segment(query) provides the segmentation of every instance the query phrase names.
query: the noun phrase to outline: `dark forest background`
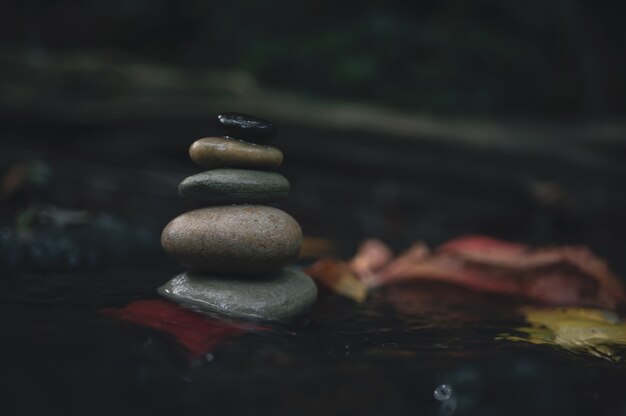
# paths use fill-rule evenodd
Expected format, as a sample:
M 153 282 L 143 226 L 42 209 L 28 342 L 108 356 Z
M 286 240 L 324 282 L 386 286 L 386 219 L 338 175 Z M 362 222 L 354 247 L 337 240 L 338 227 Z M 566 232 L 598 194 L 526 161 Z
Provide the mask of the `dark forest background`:
M 254 1 L 236 0 L 218 2 L 198 0 L 28 1 L 5 1 L 0 7 L 0 36 L 3 53 L 21 53 L 44 58 L 48 53 L 69 52 L 101 53 L 111 60 L 131 59 L 197 69 L 241 71 L 267 87 L 283 89 L 309 96 L 363 101 L 434 114 L 504 117 L 576 118 L 581 116 L 599 118 L 619 116 L 626 110 L 626 64 L 624 18 L 626 7 L 620 2 L 603 2 L 578 0 L 480 1 L 321 1 L 295 2 L 275 0 Z
M 159 246 L 159 233 L 169 220 L 189 208 L 176 194 L 179 181 L 198 170 L 187 157 L 188 146 L 199 137 L 223 134 L 215 125 L 215 115 L 228 110 L 255 114 L 277 123 L 279 133 L 272 143 L 286 154 L 282 171 L 292 184 L 291 197 L 279 206 L 298 218 L 306 235 L 334 243 L 335 255 L 348 257 L 363 238 L 379 237 L 400 251 L 419 239 L 433 246 L 460 235 L 479 233 L 537 245 L 584 244 L 609 261 L 619 271 L 626 271 L 626 193 L 626 81 L 624 3 L 581 0 L 477 1 L 255 1 L 145 0 L 37 1 L 2 1 L 0 16 L 0 265 L 41 269 L 143 264 L 142 254 L 167 261 Z

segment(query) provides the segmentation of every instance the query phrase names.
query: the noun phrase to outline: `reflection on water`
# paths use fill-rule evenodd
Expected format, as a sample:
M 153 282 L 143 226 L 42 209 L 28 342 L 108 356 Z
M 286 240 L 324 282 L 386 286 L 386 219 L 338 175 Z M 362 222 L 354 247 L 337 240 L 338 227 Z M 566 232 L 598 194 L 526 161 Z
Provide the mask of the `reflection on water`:
M 442 402 L 439 407 L 439 414 L 443 416 L 445 416 L 452 415 L 456 409 L 457 405 L 457 403 L 456 398 L 453 397 L 448 400 Z
M 247 328 L 232 332 L 229 325 L 212 318 L 163 314 L 161 299 L 142 321 L 131 322 L 99 312 L 104 308 L 121 310 L 139 299 L 144 306 L 156 301 L 154 290 L 169 274 L 136 270 L 120 273 L 45 275 L 25 275 L 4 279 L 0 292 L 0 324 L 4 337 L 0 346 L 3 414 L 72 414 L 82 412 L 123 415 L 216 412 L 231 414 L 368 415 L 486 415 L 625 414 L 626 364 L 573 354 L 560 348 L 494 339 L 522 323 L 511 305 L 442 290 L 421 291 L 412 301 L 409 294 L 416 289 L 398 287 L 375 293 L 363 304 L 327 293 L 320 298 L 308 320 L 292 327 Z M 150 314 L 159 311 L 160 318 Z M 210 334 L 219 335 L 207 341 Z

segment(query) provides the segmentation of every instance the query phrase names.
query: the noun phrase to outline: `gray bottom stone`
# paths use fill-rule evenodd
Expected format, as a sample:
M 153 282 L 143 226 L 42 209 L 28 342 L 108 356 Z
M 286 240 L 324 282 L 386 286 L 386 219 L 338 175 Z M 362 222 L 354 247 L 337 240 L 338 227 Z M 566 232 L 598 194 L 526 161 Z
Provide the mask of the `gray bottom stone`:
M 266 322 L 289 323 L 306 313 L 312 306 L 316 300 L 317 290 L 315 283 L 308 275 L 293 269 L 285 268 L 273 275 L 259 276 L 218 276 L 189 272 L 179 274 L 157 290 L 160 295 L 182 305 L 205 313 L 222 315 L 234 318 Z

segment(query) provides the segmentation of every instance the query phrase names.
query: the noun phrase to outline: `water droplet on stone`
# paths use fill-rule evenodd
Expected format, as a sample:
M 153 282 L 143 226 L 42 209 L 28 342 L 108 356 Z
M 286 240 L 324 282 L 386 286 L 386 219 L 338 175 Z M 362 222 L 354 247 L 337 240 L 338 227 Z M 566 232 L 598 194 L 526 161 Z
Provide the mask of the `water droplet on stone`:
M 434 397 L 436 400 L 443 401 L 447 400 L 451 398 L 453 393 L 453 390 L 451 386 L 446 384 L 442 384 L 438 386 L 437 386 L 435 390 L 434 391 Z

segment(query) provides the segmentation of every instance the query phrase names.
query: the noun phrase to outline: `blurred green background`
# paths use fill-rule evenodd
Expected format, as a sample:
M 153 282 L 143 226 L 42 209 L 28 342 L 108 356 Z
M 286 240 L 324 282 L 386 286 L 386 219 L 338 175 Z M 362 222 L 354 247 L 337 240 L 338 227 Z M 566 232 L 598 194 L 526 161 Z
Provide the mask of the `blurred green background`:
M 624 18 L 626 7 L 622 2 L 599 2 L 578 0 L 480 1 L 327 1 L 292 2 L 276 0 L 252 1 L 153 0 L 31 1 L 5 1 L 0 8 L 0 44 L 14 52 L 41 54 L 63 52 L 97 51 L 121 59 L 132 59 L 198 69 L 241 71 L 263 85 L 313 97 L 360 101 L 431 114 L 495 117 L 574 118 L 583 117 L 602 118 L 620 116 L 626 109 L 626 66 Z
M 143 263 L 139 254 L 166 259 L 159 246 L 159 234 L 170 219 L 190 208 L 177 195 L 178 182 L 199 170 L 188 158 L 188 147 L 197 138 L 223 134 L 215 124 L 215 115 L 228 110 L 248 113 L 272 120 L 279 128 L 273 143 L 285 153 L 281 171 L 292 184 L 290 198 L 279 205 L 299 220 L 306 235 L 336 241 L 341 255 L 348 257 L 363 238 L 378 237 L 400 250 L 420 239 L 433 246 L 460 235 L 479 233 L 535 245 L 583 244 L 607 259 L 619 272 L 626 271 L 626 193 L 626 99 L 625 4 L 577 0 L 479 1 L 243 1 L 111 0 L 71 1 L 11 0 L 0 4 L 0 256 L 0 266 L 54 268 L 70 265 Z

